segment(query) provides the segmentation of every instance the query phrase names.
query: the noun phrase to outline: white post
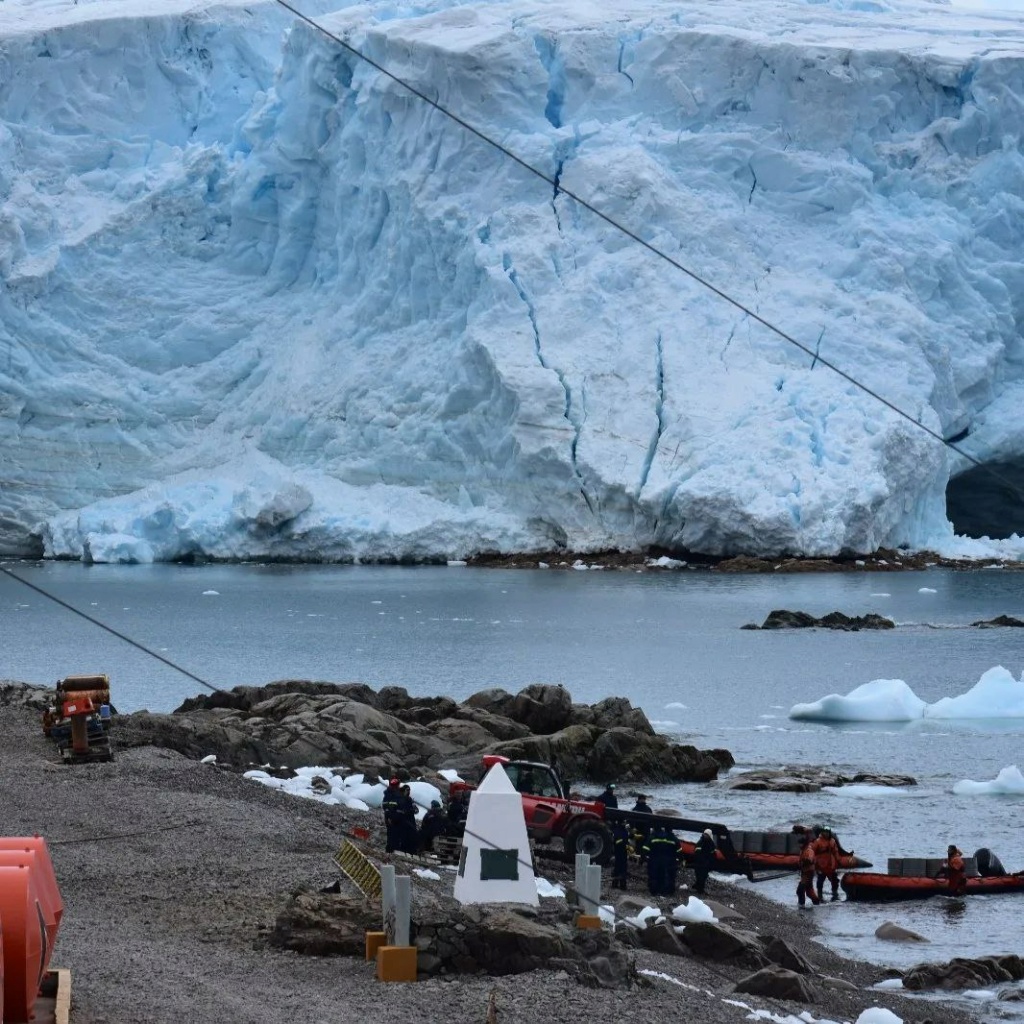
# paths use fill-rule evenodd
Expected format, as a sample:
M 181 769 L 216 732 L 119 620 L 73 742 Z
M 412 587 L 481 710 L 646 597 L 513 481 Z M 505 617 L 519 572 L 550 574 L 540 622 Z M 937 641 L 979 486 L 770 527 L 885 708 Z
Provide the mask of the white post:
M 590 915 L 597 915 L 600 899 L 602 872 L 600 865 L 592 864 L 586 868 L 587 880 L 586 892 L 587 896 L 587 901 L 585 912 Z
M 383 920 L 383 930 L 386 935 L 386 944 L 390 946 L 395 945 L 396 929 L 396 877 L 395 868 L 390 865 L 383 865 L 381 869 Z
M 395 907 L 395 928 L 393 946 L 408 946 L 410 937 L 411 889 L 411 878 L 407 876 L 396 876 L 395 881 L 396 898 Z

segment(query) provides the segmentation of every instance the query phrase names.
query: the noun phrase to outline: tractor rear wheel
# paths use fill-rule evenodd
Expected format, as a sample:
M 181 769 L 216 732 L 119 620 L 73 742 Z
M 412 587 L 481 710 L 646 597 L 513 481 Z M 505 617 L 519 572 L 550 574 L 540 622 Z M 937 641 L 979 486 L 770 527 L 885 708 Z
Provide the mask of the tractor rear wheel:
M 573 857 L 579 853 L 588 854 L 593 862 L 604 866 L 611 862 L 613 850 L 613 837 L 610 829 L 602 820 L 586 819 L 571 825 L 567 832 L 564 844 L 566 853 Z

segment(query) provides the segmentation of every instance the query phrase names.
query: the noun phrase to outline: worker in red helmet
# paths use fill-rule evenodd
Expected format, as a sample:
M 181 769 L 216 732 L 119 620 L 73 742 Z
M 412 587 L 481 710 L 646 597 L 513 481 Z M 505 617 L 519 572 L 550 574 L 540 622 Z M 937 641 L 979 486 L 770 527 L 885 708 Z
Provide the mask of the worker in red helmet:
M 837 901 L 839 897 L 839 881 L 838 877 L 839 857 L 838 844 L 829 828 L 823 828 L 813 844 L 817 894 L 819 903 L 824 899 L 824 885 L 826 878 L 830 883 L 832 901 Z
M 381 805 L 383 811 L 386 834 L 386 842 L 385 849 L 387 853 L 392 853 L 398 847 L 398 809 L 400 793 L 400 780 L 396 777 L 390 779 L 389 783 L 384 792 Z

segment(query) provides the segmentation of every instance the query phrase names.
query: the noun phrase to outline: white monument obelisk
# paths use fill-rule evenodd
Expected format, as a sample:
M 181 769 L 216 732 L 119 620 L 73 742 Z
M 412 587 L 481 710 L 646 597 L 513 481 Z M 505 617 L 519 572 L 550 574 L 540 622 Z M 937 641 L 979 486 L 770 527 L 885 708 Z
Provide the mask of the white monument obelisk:
M 480 903 L 515 903 L 535 906 L 539 903 L 521 796 L 514 788 L 500 763 L 492 766 L 480 786 L 471 794 L 458 872 L 454 889 L 454 897 L 463 904 Z

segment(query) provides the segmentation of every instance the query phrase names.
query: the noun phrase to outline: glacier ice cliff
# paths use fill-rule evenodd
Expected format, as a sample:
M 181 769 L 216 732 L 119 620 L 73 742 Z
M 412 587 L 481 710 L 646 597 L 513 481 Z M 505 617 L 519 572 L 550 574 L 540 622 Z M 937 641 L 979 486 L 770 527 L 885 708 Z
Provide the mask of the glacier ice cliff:
M 104 561 L 271 557 L 348 560 L 461 557 L 480 551 L 628 548 L 822 555 L 900 545 L 964 551 L 946 515 L 945 488 L 968 464 L 909 423 L 687 278 L 270 1 L 8 0 L 0 6 L 0 550 Z M 946 437 L 984 461 L 1005 465 L 1024 459 L 1024 30 L 1018 17 L 910 0 L 696 0 L 683 6 L 648 0 L 369 3 L 305 0 L 303 10 L 408 81 Z

